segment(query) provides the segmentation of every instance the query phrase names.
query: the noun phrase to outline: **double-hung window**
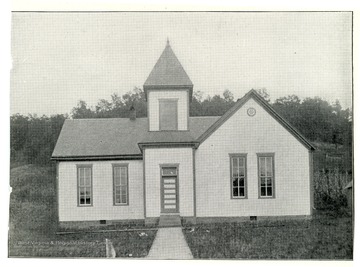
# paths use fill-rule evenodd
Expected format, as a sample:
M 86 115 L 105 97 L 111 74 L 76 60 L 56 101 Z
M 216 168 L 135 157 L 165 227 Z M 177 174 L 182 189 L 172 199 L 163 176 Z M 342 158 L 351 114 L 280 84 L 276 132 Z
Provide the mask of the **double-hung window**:
M 78 165 L 77 168 L 77 174 L 78 194 L 78 206 L 92 206 L 93 201 L 92 188 L 92 165 Z
M 246 154 L 230 154 L 230 159 L 231 171 L 230 169 L 231 177 L 231 198 L 246 198 L 247 196 L 247 191 L 246 186 L 247 188 L 246 182 L 247 184 L 246 177 L 247 172 L 246 167 Z
M 113 167 L 113 187 L 114 205 L 127 205 L 129 204 L 128 197 L 128 164 L 114 164 Z
M 274 198 L 275 196 L 275 187 L 274 166 L 274 154 L 272 153 L 260 154 L 259 152 L 258 157 L 258 167 L 259 189 L 259 197 L 262 198 Z

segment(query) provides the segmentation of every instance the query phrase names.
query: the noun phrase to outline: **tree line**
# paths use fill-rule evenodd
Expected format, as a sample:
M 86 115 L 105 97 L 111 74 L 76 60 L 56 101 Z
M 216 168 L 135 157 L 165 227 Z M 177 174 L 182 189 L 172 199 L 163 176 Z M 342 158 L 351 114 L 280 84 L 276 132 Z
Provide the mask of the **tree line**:
M 26 115 L 15 114 L 10 117 L 10 135 L 11 163 L 32 163 L 46 165 L 50 164 L 50 158 L 65 119 L 70 118 L 76 119 L 83 118 L 129 118 L 130 107 L 134 106 L 137 112 L 137 117 L 147 117 L 147 111 L 145 95 L 143 90 L 136 87 L 131 91 L 121 96 L 115 93 L 111 95 L 111 100 L 102 99 L 93 107 L 89 106 L 82 100 L 71 110 L 70 115 L 62 114 L 47 116 Z M 273 108 L 293 126 L 310 141 L 332 144 L 336 147 L 345 147 L 351 154 L 352 142 L 352 113 L 350 109 L 343 109 L 337 100 L 333 105 L 318 97 L 301 99 L 295 95 L 291 95 L 279 98 L 271 103 L 266 89 L 257 90 Z M 225 90 L 222 95 L 206 96 L 200 91 L 194 92 L 190 106 L 190 116 L 222 116 L 236 101 L 231 91 Z

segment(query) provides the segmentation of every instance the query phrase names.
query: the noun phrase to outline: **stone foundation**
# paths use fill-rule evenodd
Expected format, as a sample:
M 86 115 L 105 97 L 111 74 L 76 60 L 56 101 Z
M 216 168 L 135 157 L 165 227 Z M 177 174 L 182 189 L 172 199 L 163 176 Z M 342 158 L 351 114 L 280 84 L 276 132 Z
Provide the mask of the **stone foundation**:
M 145 226 L 157 226 L 159 222 L 159 217 L 149 217 L 145 218 Z
M 250 216 L 228 217 L 196 217 L 196 222 L 197 224 L 202 223 L 217 223 L 234 222 L 238 222 L 259 221 L 276 221 L 297 220 L 308 220 L 312 218 L 312 216 L 310 215 L 291 215 L 289 216 Z
M 148 227 L 157 227 L 159 223 L 159 217 L 146 217 L 148 218 L 137 220 L 108 220 L 86 221 L 65 221 L 59 222 L 58 226 L 59 230 L 66 230 L 89 229 L 94 229 L 109 228 L 109 225 L 123 226 L 125 227 L 129 226 Z M 181 222 L 182 226 L 187 225 L 191 225 L 211 223 L 239 222 L 258 221 L 275 221 L 298 220 L 307 220 L 313 217 L 310 215 L 297 215 L 293 216 L 251 216 L 229 217 L 181 217 Z

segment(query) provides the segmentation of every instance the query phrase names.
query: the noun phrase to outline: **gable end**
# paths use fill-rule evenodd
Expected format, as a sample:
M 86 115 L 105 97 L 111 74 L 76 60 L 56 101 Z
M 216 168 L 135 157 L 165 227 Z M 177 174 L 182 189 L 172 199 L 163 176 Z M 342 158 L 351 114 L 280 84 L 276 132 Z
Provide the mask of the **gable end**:
M 206 131 L 198 138 L 200 144 L 203 142 L 222 125 L 233 115 L 251 98 L 252 98 L 261 106 L 278 122 L 290 133 L 301 143 L 309 150 L 315 150 L 311 143 L 303 136 L 271 107 L 253 88 L 242 98 L 236 102 L 234 106 L 232 107 L 221 117 Z

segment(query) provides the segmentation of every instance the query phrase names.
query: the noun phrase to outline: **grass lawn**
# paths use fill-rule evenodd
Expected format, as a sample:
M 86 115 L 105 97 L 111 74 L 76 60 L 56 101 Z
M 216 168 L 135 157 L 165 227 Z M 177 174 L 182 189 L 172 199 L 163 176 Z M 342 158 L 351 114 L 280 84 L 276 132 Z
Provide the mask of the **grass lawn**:
M 230 223 L 204 224 L 186 228 L 183 231 L 194 258 L 231 258 L 254 259 L 352 259 L 353 255 L 353 243 L 352 218 L 347 216 L 337 217 L 325 213 L 316 215 L 312 220 L 274 221 L 260 221 L 254 222 Z
M 116 232 L 98 233 L 81 233 L 65 235 L 56 235 L 57 227 L 57 213 L 55 189 L 55 170 L 49 167 L 41 167 L 34 165 L 25 165 L 11 169 L 10 178 L 10 182 L 12 189 L 10 200 L 9 257 L 106 257 L 105 239 L 107 238 L 111 240 L 115 249 L 117 257 L 143 257 L 147 255 L 157 232 L 152 230 L 142 231 Z M 107 229 L 115 229 L 124 228 L 122 226 L 106 226 Z
M 10 182 L 12 189 L 10 204 L 9 257 L 106 257 L 105 238 L 111 239 L 118 257 L 143 257 L 147 255 L 156 234 L 154 230 L 121 232 L 91 233 L 81 233 L 65 235 L 56 235 L 57 227 L 57 211 L 55 189 L 55 170 L 49 167 L 41 167 L 34 165 L 25 165 L 11 169 Z M 231 258 L 254 259 L 353 259 L 353 243 L 352 218 L 344 215 L 323 212 L 315 215 L 312 220 L 283 221 L 265 221 L 234 223 L 205 224 L 186 227 L 183 231 L 194 258 Z M 130 226 L 109 226 L 104 229 L 119 229 Z

